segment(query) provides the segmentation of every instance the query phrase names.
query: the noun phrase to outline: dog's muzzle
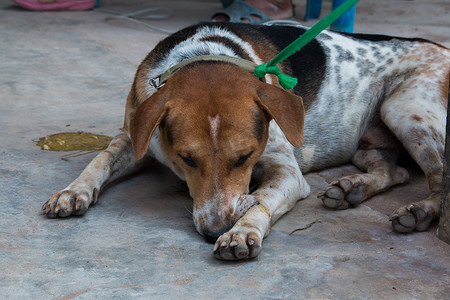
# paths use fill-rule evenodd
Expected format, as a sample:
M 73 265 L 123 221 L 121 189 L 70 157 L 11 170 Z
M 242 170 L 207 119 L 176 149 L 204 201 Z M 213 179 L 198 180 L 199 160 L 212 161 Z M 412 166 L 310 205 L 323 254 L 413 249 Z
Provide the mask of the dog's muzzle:
M 230 230 L 237 221 L 247 212 L 249 208 L 256 204 L 256 199 L 251 195 L 239 195 L 229 198 L 222 195 L 215 199 L 208 202 L 200 208 L 196 209 L 194 207 L 193 217 L 194 223 L 197 230 L 208 242 L 215 242 L 216 239 L 224 233 Z

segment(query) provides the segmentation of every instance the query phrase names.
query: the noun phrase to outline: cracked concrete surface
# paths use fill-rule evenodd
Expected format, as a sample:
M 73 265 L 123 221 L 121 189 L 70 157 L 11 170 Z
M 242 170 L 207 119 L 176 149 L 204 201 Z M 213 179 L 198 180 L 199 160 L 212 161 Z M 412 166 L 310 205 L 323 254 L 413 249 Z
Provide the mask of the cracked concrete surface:
M 0 0 L 0 125 L 1 131 L 0 160 L 0 294 L 7 299 L 91 299 L 95 298 L 188 299 L 194 298 L 315 299 L 446 299 L 450 293 L 450 246 L 435 238 L 436 225 L 426 232 L 405 235 L 392 232 L 387 215 L 397 206 L 428 195 L 427 185 L 420 171 L 411 165 L 413 176 L 409 183 L 377 196 L 357 208 L 340 211 L 327 210 L 316 197 L 317 192 L 338 176 L 359 171 L 350 165 L 306 175 L 314 192 L 279 221 L 263 244 L 263 252 L 256 260 L 224 263 L 213 258 L 212 249 L 195 230 L 191 217 L 192 205 L 185 186 L 168 170 L 156 164 L 137 175 L 109 186 L 96 204 L 84 216 L 64 219 L 48 219 L 41 214 L 41 206 L 53 192 L 63 188 L 75 179 L 96 153 L 89 153 L 62 160 L 67 153 L 41 151 L 34 143 L 39 137 L 58 132 L 77 130 L 115 136 L 122 124 L 125 100 L 137 66 L 147 53 L 164 35 L 124 20 L 104 20 L 110 15 L 99 9 L 86 12 L 30 12 L 21 10 L 6 0 Z M 378 2 L 362 1 L 358 6 L 355 30 L 360 32 L 425 37 L 450 47 L 450 2 L 443 0 L 383 0 Z M 125 12 L 147 7 L 164 6 L 173 8 L 174 14 L 167 19 L 146 22 L 170 31 L 207 19 L 221 7 L 217 1 L 122 1 L 102 1 L 101 9 Z M 294 1 L 299 19 L 303 16 L 306 1 Z M 325 2 L 324 14 L 331 4 Z

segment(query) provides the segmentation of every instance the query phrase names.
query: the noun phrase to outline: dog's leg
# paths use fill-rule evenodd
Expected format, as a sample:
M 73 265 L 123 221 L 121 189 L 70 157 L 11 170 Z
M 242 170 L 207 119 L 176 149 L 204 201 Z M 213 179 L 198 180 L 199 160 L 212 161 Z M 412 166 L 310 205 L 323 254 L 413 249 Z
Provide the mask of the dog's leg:
M 401 207 L 394 211 L 390 218 L 393 227 L 397 232 L 423 231 L 427 229 L 432 220 L 438 218 L 440 213 L 440 203 L 442 188 L 442 174 L 443 170 L 446 116 L 448 101 L 448 93 L 450 69 L 450 53 L 447 49 L 437 48 L 436 45 L 424 45 L 424 52 L 418 54 L 426 58 L 423 63 L 417 66 L 409 79 L 402 82 L 401 86 L 383 103 L 381 110 L 383 121 L 395 134 L 423 171 L 429 183 L 430 194 L 426 199 Z
M 378 193 L 386 190 L 394 185 L 406 182 L 409 178 L 409 174 L 405 169 L 393 164 L 392 160 L 394 149 L 374 149 L 366 150 L 358 149 L 352 159 L 352 161 L 358 168 L 367 173 L 346 176 L 330 184 L 330 185 L 320 197 L 325 205 L 330 208 L 341 209 L 345 209 L 351 206 L 356 206 L 365 200 Z
M 214 246 L 214 254 L 216 258 L 227 260 L 232 260 L 256 257 L 262 250 L 261 246 L 262 240 L 269 233 L 271 224 L 275 223 L 281 216 L 293 208 L 295 204 L 298 200 L 307 197 L 310 191 L 310 187 L 302 175 L 294 156 L 293 150 L 284 137 L 276 137 L 272 132 L 268 144 L 264 153 L 257 165 L 256 177 L 259 177 L 261 183 L 258 189 L 250 195 L 245 195 L 241 197 L 252 197 L 257 204 L 250 208 L 236 223 L 228 232 L 219 237 Z
M 395 165 L 397 159 L 400 146 L 399 142 L 380 121 L 380 125 L 369 128 L 359 140 L 360 147 L 355 153 L 352 158 L 352 162 L 362 171 L 367 173 L 346 176 L 331 183 L 327 189 L 319 196 L 327 207 L 337 209 L 345 209 L 351 206 L 356 206 L 373 195 L 386 190 L 390 187 L 397 184 L 406 182 L 410 176 L 405 169 Z
M 430 194 L 426 199 L 398 208 L 390 217 L 394 230 L 399 232 L 422 231 L 427 229 L 432 220 L 439 217 L 440 202 L 442 189 L 442 178 L 444 154 L 444 150 L 448 78 L 437 76 L 429 77 L 425 73 L 403 83 L 400 89 L 382 104 L 381 111 L 383 121 L 395 134 L 412 157 L 422 169 L 429 183 Z M 433 70 L 442 64 L 426 64 L 426 71 L 433 75 Z
M 423 231 L 427 229 L 432 221 L 440 216 L 440 203 L 442 191 L 442 177 L 443 163 L 442 154 L 435 148 L 431 145 L 426 145 L 419 153 L 412 153 L 411 155 L 416 161 L 425 173 L 429 184 L 430 191 L 430 195 L 425 199 L 399 208 L 390 215 L 390 220 L 394 229 L 399 232 L 410 232 L 414 230 Z M 404 145 L 408 148 L 412 145 Z
M 84 170 L 79 177 L 63 190 L 52 195 L 48 201 L 43 205 L 43 209 L 48 217 L 65 217 L 71 215 L 81 215 L 85 213 L 92 202 L 96 202 L 100 192 L 106 184 L 118 178 L 129 174 L 142 168 L 148 161 L 148 157 L 136 162 L 130 140 L 127 134 L 121 133 L 112 140 L 107 149 L 98 154 Z

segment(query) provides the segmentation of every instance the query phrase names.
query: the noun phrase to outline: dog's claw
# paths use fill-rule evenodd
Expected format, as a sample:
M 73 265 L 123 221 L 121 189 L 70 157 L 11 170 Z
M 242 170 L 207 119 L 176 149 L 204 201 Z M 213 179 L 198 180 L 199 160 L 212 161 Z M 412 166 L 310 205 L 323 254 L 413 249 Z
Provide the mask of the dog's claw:
M 399 217 L 399 215 L 397 214 L 393 214 L 389 217 L 389 221 L 392 221 Z

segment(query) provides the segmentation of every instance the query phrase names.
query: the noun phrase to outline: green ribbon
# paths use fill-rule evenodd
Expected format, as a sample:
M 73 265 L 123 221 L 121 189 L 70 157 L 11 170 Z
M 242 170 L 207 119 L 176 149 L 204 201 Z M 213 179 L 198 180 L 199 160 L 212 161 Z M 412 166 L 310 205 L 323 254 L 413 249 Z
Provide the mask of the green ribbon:
M 255 69 L 254 73 L 258 78 L 262 78 L 267 74 L 272 74 L 277 76 L 280 84 L 283 88 L 289 90 L 294 88 L 297 84 L 297 78 L 291 77 L 282 73 L 277 64 L 288 58 L 295 53 L 301 50 L 301 48 L 308 43 L 345 13 L 347 11 L 355 5 L 360 0 L 347 0 L 347 1 L 334 10 L 290 44 L 271 60 L 268 62 L 260 65 Z

